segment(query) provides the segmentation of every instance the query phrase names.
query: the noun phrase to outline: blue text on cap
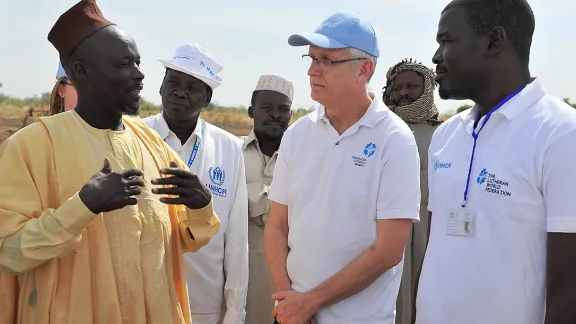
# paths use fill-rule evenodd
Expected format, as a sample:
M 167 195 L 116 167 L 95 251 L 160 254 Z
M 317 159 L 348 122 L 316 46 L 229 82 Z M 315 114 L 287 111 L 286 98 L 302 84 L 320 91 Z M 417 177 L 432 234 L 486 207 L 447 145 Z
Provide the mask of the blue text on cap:
M 333 49 L 337 49 L 351 47 L 361 50 L 376 57 L 379 57 L 379 49 L 377 37 L 374 29 L 370 22 L 359 15 L 355 13 L 341 11 L 343 12 L 336 12 L 320 24 L 313 33 L 299 33 L 290 36 L 288 40 L 289 45 L 294 46 L 305 46 L 312 45 L 320 48 Z

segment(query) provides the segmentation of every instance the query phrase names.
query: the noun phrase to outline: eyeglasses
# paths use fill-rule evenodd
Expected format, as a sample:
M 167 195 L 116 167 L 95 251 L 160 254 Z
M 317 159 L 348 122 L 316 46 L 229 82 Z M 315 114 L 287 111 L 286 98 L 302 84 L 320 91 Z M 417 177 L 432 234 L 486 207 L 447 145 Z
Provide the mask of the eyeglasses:
M 317 58 L 309 54 L 303 54 L 302 57 L 306 62 L 310 63 L 315 62 L 320 65 L 325 67 L 339 64 L 352 61 L 364 60 L 367 58 L 354 58 L 338 60 L 333 60 L 326 58 Z
M 60 84 L 65 85 L 73 86 L 74 85 L 67 81 L 62 80 L 64 81 L 60 81 Z

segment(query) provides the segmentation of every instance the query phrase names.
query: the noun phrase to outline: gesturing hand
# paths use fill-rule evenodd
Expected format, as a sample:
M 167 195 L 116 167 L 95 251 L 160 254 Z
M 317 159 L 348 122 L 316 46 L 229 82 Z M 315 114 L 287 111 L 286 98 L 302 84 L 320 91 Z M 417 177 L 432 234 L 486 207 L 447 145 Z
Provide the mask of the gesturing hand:
M 160 170 L 160 174 L 173 175 L 169 177 L 156 179 L 151 181 L 152 184 L 159 185 L 168 185 L 172 187 L 155 188 L 151 191 L 156 194 L 169 195 L 175 195 L 180 197 L 174 198 L 170 198 L 164 197 L 159 200 L 167 204 L 181 204 L 191 209 L 199 209 L 208 205 L 211 199 L 211 192 L 202 183 L 196 175 L 189 171 L 178 168 L 175 162 L 170 162 L 170 168 Z
M 141 191 L 140 187 L 145 186 L 141 177 L 143 174 L 141 170 L 135 169 L 127 169 L 116 172 L 112 171 L 109 160 L 105 158 L 103 167 L 98 173 L 94 174 L 88 182 L 79 192 L 79 197 L 89 210 L 95 214 L 120 209 L 128 205 L 137 205 L 137 199 L 131 196 L 139 195 Z

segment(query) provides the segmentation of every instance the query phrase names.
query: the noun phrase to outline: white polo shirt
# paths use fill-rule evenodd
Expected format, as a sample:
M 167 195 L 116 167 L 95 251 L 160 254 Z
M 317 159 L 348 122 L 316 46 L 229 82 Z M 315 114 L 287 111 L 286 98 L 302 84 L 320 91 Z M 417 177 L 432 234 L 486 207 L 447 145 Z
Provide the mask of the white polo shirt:
M 195 253 L 186 253 L 184 258 L 193 322 L 197 324 L 207 324 L 218 323 L 224 317 L 224 324 L 234 324 L 243 323 L 245 316 L 245 307 L 248 282 L 248 202 L 241 140 L 233 135 L 200 119 L 194 132 L 184 145 L 170 129 L 161 113 L 144 119 L 145 123 L 159 134 L 170 147 L 174 149 L 185 163 L 189 163 L 195 144 L 199 146 L 190 170 L 199 177 L 212 192 L 214 209 L 221 222 L 220 229 L 208 244 Z
M 536 79 L 494 113 L 481 131 L 477 143 L 470 180 L 467 208 L 475 213 L 471 236 L 454 236 L 445 234 L 450 210 L 461 210 L 473 143 L 472 131 L 478 112 L 476 108 L 458 114 L 441 125 L 435 132 L 429 150 L 429 209 L 432 213 L 431 232 L 417 294 L 417 324 L 542 324 L 545 316 L 546 278 L 546 252 L 547 232 L 576 233 L 576 212 L 574 203 L 576 191 L 576 176 L 574 160 L 576 153 L 576 110 L 560 100 L 547 94 L 542 87 L 540 80 Z
M 419 155 L 414 137 L 408 126 L 378 99 L 374 99 L 363 117 L 341 135 L 331 126 L 322 107 L 294 123 L 284 134 L 276 163 L 270 195 L 271 200 L 288 206 L 289 220 L 287 271 L 294 291 L 303 292 L 311 290 L 341 270 L 370 247 L 375 242 L 378 219 L 419 219 L 420 190 L 419 185 Z M 402 271 L 402 262 L 383 274 L 366 289 L 347 299 L 319 311 L 317 318 L 319 324 L 350 324 L 355 323 L 394 324 L 394 312 Z

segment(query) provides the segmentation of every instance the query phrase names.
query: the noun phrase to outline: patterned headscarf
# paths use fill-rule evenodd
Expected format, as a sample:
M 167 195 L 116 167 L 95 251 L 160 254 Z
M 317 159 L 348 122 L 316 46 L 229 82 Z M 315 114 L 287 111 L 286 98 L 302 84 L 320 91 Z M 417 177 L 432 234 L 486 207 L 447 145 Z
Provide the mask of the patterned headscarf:
M 438 119 L 438 110 L 434 102 L 434 90 L 436 85 L 435 78 L 435 72 L 431 69 L 411 59 L 406 59 L 390 68 L 386 75 L 387 83 L 384 88 L 383 101 L 389 108 L 406 122 L 416 124 L 421 124 L 428 123 L 434 125 L 440 123 Z M 410 104 L 402 106 L 396 106 L 392 94 L 394 84 L 394 80 L 398 74 L 405 71 L 410 71 L 415 72 L 424 77 L 424 90 L 421 96 L 414 102 Z

